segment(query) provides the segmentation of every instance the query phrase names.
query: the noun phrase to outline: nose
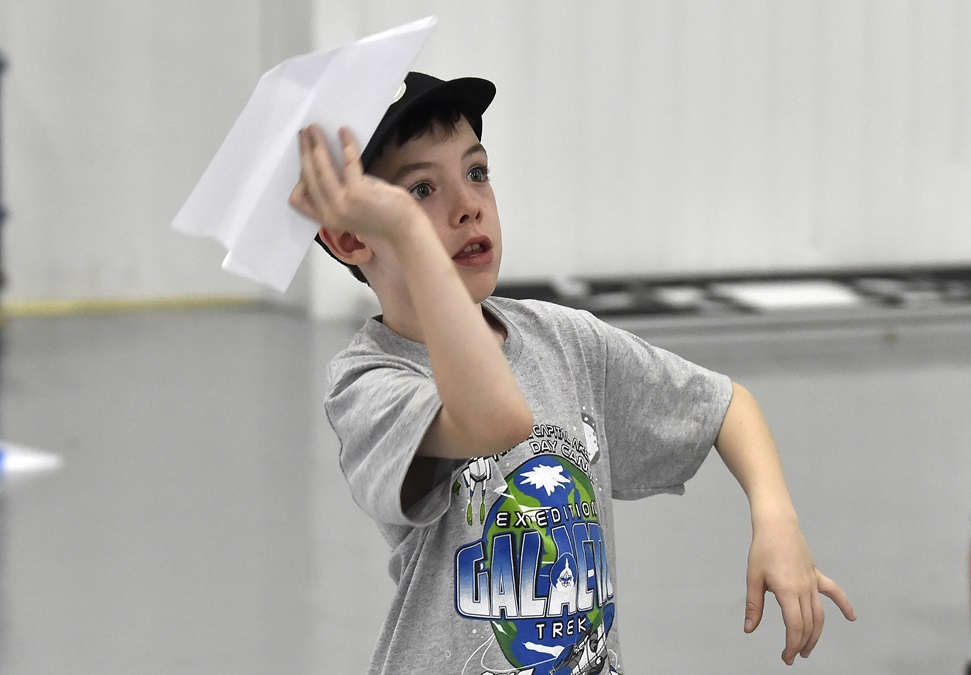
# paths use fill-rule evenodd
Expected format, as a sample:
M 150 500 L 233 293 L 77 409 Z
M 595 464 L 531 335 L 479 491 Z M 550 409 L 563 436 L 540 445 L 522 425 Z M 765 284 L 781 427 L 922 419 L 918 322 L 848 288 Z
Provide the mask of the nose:
M 454 227 L 460 227 L 475 222 L 481 221 L 482 217 L 482 200 L 473 186 L 469 184 L 466 184 L 461 186 L 457 193 L 454 206 L 454 212 L 451 221 Z

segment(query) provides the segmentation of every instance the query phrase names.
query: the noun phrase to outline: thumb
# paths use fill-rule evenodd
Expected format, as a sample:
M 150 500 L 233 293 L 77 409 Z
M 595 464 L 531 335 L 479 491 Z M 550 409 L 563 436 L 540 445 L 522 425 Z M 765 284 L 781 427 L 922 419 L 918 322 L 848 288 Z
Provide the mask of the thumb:
M 761 620 L 763 614 L 765 593 L 765 588 L 762 583 L 749 579 L 747 583 L 747 589 L 744 631 L 751 634 L 758 626 Z

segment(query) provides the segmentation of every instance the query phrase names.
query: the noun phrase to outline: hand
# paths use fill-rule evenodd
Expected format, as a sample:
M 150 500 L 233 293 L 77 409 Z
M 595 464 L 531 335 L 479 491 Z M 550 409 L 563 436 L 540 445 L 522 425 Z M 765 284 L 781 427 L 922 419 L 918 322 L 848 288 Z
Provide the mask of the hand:
M 750 633 L 755 630 L 761 621 L 766 591 L 772 591 L 780 605 L 786 630 L 786 645 L 781 657 L 787 665 L 792 665 L 797 654 L 807 658 L 817 643 L 823 630 L 824 611 L 820 595 L 824 595 L 832 600 L 848 620 L 856 620 L 856 615 L 845 594 L 837 584 L 825 576 L 815 567 L 807 544 L 796 522 L 773 522 L 755 525 L 748 563 L 745 632 Z
M 416 202 L 404 189 L 364 173 L 360 160 L 360 151 L 350 131 L 341 127 L 339 134 L 343 152 L 343 176 L 339 174 L 330 157 L 322 130 L 316 124 L 300 131 L 301 176 L 289 199 L 290 204 L 304 215 L 320 223 L 324 228 L 337 232 L 348 232 L 354 235 L 374 235 L 389 238 L 411 219 L 425 215 Z

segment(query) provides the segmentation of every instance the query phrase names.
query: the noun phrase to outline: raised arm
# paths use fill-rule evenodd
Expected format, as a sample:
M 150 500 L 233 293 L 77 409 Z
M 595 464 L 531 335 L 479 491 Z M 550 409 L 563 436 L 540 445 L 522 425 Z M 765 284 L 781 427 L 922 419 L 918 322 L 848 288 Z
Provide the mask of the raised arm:
M 458 459 L 493 455 L 512 448 L 528 436 L 532 428 L 532 413 L 501 349 L 501 339 L 487 321 L 480 306 L 474 303 L 459 276 L 451 259 L 429 228 L 416 228 L 415 236 L 405 238 L 398 247 L 405 264 L 404 275 L 420 325 L 422 340 L 428 348 L 435 380 L 442 402 L 442 409 L 426 435 L 418 451 L 418 455 Z
M 532 413 L 501 349 L 501 342 L 465 286 L 425 210 L 405 189 L 362 172 L 358 148 L 348 129 L 341 129 L 344 169 L 342 178 L 333 167 L 320 129 L 313 126 L 301 134 L 302 179 L 291 196 L 291 205 L 322 224 L 321 236 L 350 264 L 370 265 L 376 255 L 382 259 L 381 267 L 370 266 L 379 277 L 371 280 L 382 301 L 386 324 L 409 338 L 426 344 L 442 407 L 418 450 L 419 455 L 460 459 L 497 454 L 523 441 L 532 429 Z M 384 307 L 388 296 L 396 297 L 394 306 Z M 396 287 L 403 281 L 405 293 Z M 408 310 L 395 312 L 403 304 Z
M 781 658 L 791 666 L 797 654 L 807 658 L 815 646 L 823 630 L 824 612 L 820 595 L 828 596 L 849 620 L 855 620 L 856 614 L 841 588 L 816 568 L 799 524 L 786 484 L 780 459 L 768 425 L 755 398 L 741 385 L 733 384 L 733 397 L 716 442 L 716 449 L 745 492 L 750 504 L 753 534 L 748 563 L 746 608 L 744 630 L 748 633 L 755 630 L 762 618 L 766 591 L 772 591 L 779 603 L 786 629 L 786 644 Z

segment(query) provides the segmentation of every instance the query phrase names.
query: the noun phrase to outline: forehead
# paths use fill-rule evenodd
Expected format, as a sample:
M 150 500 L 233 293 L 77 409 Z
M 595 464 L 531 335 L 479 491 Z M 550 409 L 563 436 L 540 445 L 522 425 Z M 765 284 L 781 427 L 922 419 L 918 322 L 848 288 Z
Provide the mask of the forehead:
M 415 165 L 444 165 L 465 156 L 470 149 L 479 145 L 479 140 L 468 121 L 462 116 L 452 129 L 438 122 L 433 123 L 430 130 L 412 138 L 399 147 L 393 142 L 388 143 L 380 154 L 371 163 L 367 173 L 386 179 L 390 179 L 407 167 Z

